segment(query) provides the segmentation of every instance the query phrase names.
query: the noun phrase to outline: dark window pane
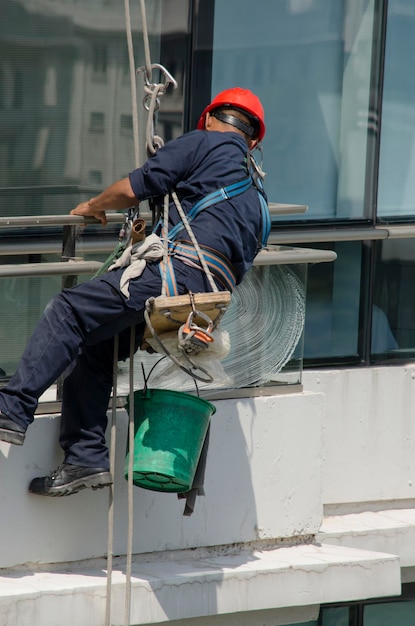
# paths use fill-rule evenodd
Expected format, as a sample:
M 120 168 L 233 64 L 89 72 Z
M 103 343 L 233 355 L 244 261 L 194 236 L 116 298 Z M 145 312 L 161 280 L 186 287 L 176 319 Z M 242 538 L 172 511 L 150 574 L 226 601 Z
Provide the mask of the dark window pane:
M 337 608 L 323 608 L 321 618 L 321 626 L 349 626 L 349 607 L 339 607 Z
M 415 279 L 415 256 L 414 243 L 412 239 L 390 239 L 378 243 L 375 266 L 374 281 L 374 305 L 373 312 L 378 311 L 378 321 L 374 315 L 372 323 L 372 350 L 374 358 L 398 358 L 415 355 L 415 291 L 413 287 Z
M 364 617 L 363 626 L 415 626 L 415 601 L 386 603 L 370 605 L 364 607 Z
M 357 359 L 359 347 L 359 320 L 362 258 L 362 242 L 339 242 L 327 245 L 318 244 L 313 247 L 331 249 L 337 251 L 337 260 L 333 263 L 322 263 L 310 266 L 308 270 L 307 300 L 304 347 L 304 359 L 307 364 L 311 364 L 319 359 L 331 360 L 336 359 Z

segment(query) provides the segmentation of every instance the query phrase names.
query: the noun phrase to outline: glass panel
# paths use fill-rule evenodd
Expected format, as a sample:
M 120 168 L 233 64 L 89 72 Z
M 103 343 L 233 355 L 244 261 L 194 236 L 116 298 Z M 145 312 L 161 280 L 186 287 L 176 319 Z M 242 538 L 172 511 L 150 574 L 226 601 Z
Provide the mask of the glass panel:
M 329 244 L 313 244 L 313 247 L 334 250 L 338 255 L 335 263 L 323 263 L 311 265 L 308 271 L 307 302 L 304 347 L 304 359 L 308 362 L 318 359 L 347 358 L 356 358 L 358 354 L 360 294 L 361 284 L 362 242 L 338 242 Z
M 202 353 L 193 360 L 215 378 L 212 383 L 197 382 L 199 389 L 210 391 L 262 387 L 301 383 L 303 343 L 303 329 L 305 313 L 305 293 L 307 265 L 284 265 L 253 267 L 240 285 L 236 288 L 231 306 L 221 322 L 220 330 L 229 335 L 224 338 L 217 337 L 207 356 Z M 141 363 L 147 377 L 155 364 L 160 363 L 151 374 L 150 385 L 159 388 L 179 388 L 184 391 L 195 391 L 194 381 L 168 360 L 160 361 L 161 354 L 153 355 L 142 352 L 137 355 L 134 370 L 136 388 L 142 388 L 144 383 Z M 128 395 L 128 377 L 129 363 L 120 364 L 121 376 L 118 395 Z M 175 332 L 170 343 L 165 344 L 178 357 L 177 336 Z M 230 351 L 226 357 L 228 347 Z
M 388 13 L 383 94 L 381 137 L 378 202 L 378 216 L 384 218 L 400 218 L 415 215 L 415 82 L 413 78 L 413 61 L 415 53 L 415 39 L 413 35 L 415 27 L 415 3 L 411 0 L 388 0 Z
M 252 89 L 263 101 L 266 114 L 267 136 L 264 145 L 264 170 L 270 174 L 265 183 L 270 201 L 309 205 L 309 212 L 295 219 L 339 219 L 362 218 L 364 214 L 365 167 L 366 160 L 374 7 L 374 0 L 288 0 L 281 2 L 258 0 L 255 5 L 255 20 L 252 19 L 252 1 L 239 0 L 236 20 L 234 0 L 221 0 L 215 3 L 215 14 L 212 71 L 212 94 L 235 84 Z
M 412 601 L 391 603 L 386 603 L 374 605 L 366 605 L 364 608 L 364 617 L 363 626 L 415 626 L 415 602 L 413 599 Z
M 119 0 L 57 0 L 47 4 L 34 0 L 0 1 L 0 216 L 66 214 L 76 205 L 132 170 L 136 164 L 132 128 L 132 105 L 124 9 Z M 61 278 L 34 278 L 0 279 L 0 335 L 2 347 L 0 373 L 12 374 L 33 327 L 49 298 L 61 288 Z M 178 82 L 183 82 L 188 33 L 189 0 L 153 0 L 146 8 L 152 62 L 159 64 L 162 44 L 168 69 L 174 65 Z M 62 228 L 2 229 L 0 233 L 0 263 L 22 263 L 59 260 L 62 247 Z M 172 94 L 170 88 L 162 100 L 157 133 L 166 140 L 180 133 L 182 128 L 183 84 Z M 89 227 L 78 236 L 78 255 L 88 254 L 103 260 L 114 246 L 119 227 L 111 226 L 105 229 Z M 144 66 L 144 48 L 139 3 L 131 3 L 131 21 L 133 33 L 135 66 Z M 145 135 L 147 112 L 142 105 L 144 93 L 144 73 L 137 78 L 137 91 L 140 163 L 146 158 Z
M 289 626 L 318 626 L 318 622 L 314 620 L 315 621 L 305 622 L 304 622 L 292 624 Z
M 0 382 L 10 378 L 14 371 L 26 344 L 45 306 L 51 297 L 61 290 L 61 279 L 57 277 L 42 277 L 20 278 L 0 278 L 0 343 L 1 347 L 0 358 Z M 50 257 L 41 260 L 54 261 L 58 260 Z M 14 258 L 12 262 L 19 262 Z
M 372 351 L 375 359 L 398 358 L 415 355 L 415 293 L 413 287 L 415 276 L 415 252 L 413 239 L 390 239 L 378 243 L 377 248 L 374 277 L 374 304 L 373 311 L 378 310 L 377 319 L 373 317 L 372 326 Z
M 321 626 L 349 626 L 349 607 L 339 607 L 337 608 L 323 608 L 321 618 Z
M 96 191 L 95 184 L 101 188 L 126 175 L 135 165 L 134 139 L 131 124 L 132 107 L 124 10 L 119 0 L 55 0 L 50 6 L 31 0 L 0 0 L 0 43 L 2 51 L 0 61 L 0 187 L 8 188 L 8 198 L 0 206 L 0 215 L 23 215 L 67 212 L 72 206 L 69 198 L 58 203 L 47 203 L 44 197 L 31 195 L 21 202 L 21 196 L 15 199 L 14 192 L 19 187 L 60 187 L 62 194 L 69 193 L 68 188 L 83 189 L 90 196 Z M 152 63 L 160 63 L 162 38 L 169 40 L 165 45 L 167 60 L 177 69 L 178 79 L 183 80 L 187 35 L 188 1 L 154 0 L 146 9 Z M 183 91 L 169 89 L 162 102 L 157 132 L 162 138 L 165 129 L 170 139 L 182 129 Z M 131 17 L 136 68 L 144 65 L 144 50 L 139 3 L 131 3 Z M 138 122 L 140 134 L 140 163 L 146 159 L 145 138 L 147 112 L 142 105 L 144 93 L 144 72 L 137 77 Z M 158 82 L 156 71 L 153 79 Z

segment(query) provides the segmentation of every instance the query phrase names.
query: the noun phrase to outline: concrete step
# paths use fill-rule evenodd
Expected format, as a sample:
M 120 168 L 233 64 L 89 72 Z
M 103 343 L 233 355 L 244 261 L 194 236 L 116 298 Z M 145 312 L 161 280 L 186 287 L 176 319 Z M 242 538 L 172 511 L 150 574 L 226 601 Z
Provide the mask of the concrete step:
M 131 624 L 140 625 L 157 624 L 176 620 L 191 619 L 191 625 L 196 624 L 196 619 L 211 616 L 223 616 L 218 623 L 225 626 L 234 613 L 246 614 L 257 611 L 265 611 L 295 607 L 297 612 L 303 610 L 302 617 L 293 620 L 309 621 L 316 618 L 318 604 L 400 594 L 400 569 L 398 556 L 330 545 L 303 544 L 259 551 L 240 550 L 230 554 L 223 548 L 200 551 L 187 550 L 143 556 L 133 560 L 131 588 Z M 104 562 L 95 563 L 89 569 L 86 564 L 36 571 L 25 569 L 0 572 L 0 626 L 102 626 L 105 622 L 107 580 Z M 111 609 L 111 625 L 123 625 L 125 606 L 125 561 L 115 560 L 112 578 Z M 239 624 L 248 623 L 241 617 Z

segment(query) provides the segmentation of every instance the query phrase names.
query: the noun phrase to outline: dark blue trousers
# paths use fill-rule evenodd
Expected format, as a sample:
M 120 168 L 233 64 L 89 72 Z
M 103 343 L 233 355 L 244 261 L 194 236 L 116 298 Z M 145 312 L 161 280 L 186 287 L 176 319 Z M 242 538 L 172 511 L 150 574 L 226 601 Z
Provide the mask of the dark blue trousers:
M 25 429 L 32 422 L 39 398 L 48 387 L 64 374 L 60 444 L 64 452 L 64 462 L 91 467 L 108 467 L 108 450 L 105 443 L 105 433 L 107 425 L 107 411 L 112 388 L 114 336 L 119 335 L 119 360 L 127 359 L 130 349 L 130 333 L 132 325 L 136 327 L 136 349 L 140 344 L 145 326 L 143 314 L 146 300 L 150 297 L 161 295 L 161 278 L 158 264 L 148 264 L 140 277 L 130 282 L 130 299 L 126 299 L 119 291 L 119 282 L 123 270 L 117 270 L 63 291 L 49 302 L 24 352 L 14 375 L 6 387 L 0 391 L 0 410 Z M 178 261 L 174 261 L 175 270 L 179 293 L 207 291 L 208 287 L 203 272 L 189 267 Z

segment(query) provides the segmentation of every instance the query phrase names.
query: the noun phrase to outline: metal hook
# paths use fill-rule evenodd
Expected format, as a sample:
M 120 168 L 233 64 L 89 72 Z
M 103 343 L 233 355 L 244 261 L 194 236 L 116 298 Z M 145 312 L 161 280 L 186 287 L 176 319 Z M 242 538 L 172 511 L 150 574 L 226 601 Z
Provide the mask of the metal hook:
M 145 89 L 147 93 L 151 93 L 156 87 L 162 87 L 163 93 L 171 83 L 175 90 L 178 86 L 178 85 L 175 79 L 165 67 L 157 63 L 153 63 L 155 64 L 151 64 L 151 69 L 159 69 L 164 77 L 164 83 L 159 84 L 151 82 L 148 75 L 147 68 L 143 66 L 137 69 L 136 73 L 144 72 L 145 82 Z

